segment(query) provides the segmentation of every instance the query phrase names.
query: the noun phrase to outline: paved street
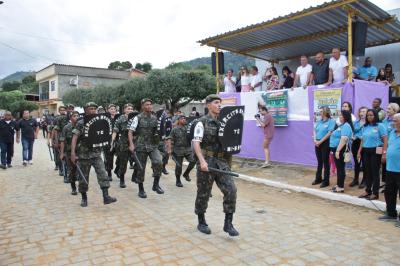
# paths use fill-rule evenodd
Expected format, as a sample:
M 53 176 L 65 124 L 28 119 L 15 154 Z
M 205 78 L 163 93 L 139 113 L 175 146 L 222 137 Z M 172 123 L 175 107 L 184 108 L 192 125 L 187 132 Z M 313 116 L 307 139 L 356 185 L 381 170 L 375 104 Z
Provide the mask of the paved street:
M 137 188 L 129 180 L 127 189 L 120 189 L 115 177 L 109 194 L 118 198 L 117 204 L 103 205 L 100 190 L 95 178 L 91 176 L 88 208 L 79 207 L 80 197 L 70 195 L 69 185 L 63 184 L 62 179 L 53 169 L 54 165 L 50 160 L 43 139 L 35 142 L 34 165 L 26 167 L 21 166 L 20 144 L 16 148 L 14 167 L 0 172 L 0 265 L 184 265 L 355 265 L 398 265 L 400 260 L 400 229 L 395 228 L 392 223 L 377 222 L 378 212 L 348 205 L 324 200 L 298 193 L 292 193 L 245 182 L 237 182 L 238 192 L 237 212 L 234 218 L 234 224 L 240 233 L 240 237 L 232 238 L 222 231 L 224 215 L 222 211 L 222 197 L 215 186 L 206 217 L 213 232 L 210 236 L 199 233 L 196 228 L 197 219 L 193 212 L 195 195 L 195 182 L 184 183 L 184 188 L 175 187 L 173 175 L 163 176 L 161 184 L 167 193 L 160 196 L 151 191 L 151 178 L 147 178 L 145 186 L 148 195 L 148 199 L 138 199 Z

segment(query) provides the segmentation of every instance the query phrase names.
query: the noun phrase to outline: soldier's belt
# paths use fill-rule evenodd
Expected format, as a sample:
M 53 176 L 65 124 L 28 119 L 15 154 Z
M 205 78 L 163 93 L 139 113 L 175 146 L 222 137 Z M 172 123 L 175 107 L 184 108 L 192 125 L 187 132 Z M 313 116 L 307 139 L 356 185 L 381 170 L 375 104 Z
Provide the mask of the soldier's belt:
M 224 153 L 222 152 L 216 152 L 204 150 L 202 150 L 203 157 L 204 156 L 211 157 L 220 158 L 224 158 Z

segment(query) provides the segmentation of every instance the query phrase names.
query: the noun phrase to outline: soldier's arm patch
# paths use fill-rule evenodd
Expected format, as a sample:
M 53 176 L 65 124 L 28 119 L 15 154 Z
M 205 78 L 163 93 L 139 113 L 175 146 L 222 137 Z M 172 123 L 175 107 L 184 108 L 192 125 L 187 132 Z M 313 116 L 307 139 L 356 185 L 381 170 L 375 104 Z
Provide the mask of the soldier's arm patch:
M 135 132 L 137 128 L 138 124 L 138 120 L 137 116 L 135 117 L 134 118 L 131 124 L 129 129 Z
M 194 130 L 193 141 L 196 141 L 201 142 L 204 134 L 204 127 L 202 122 L 198 122 L 196 125 Z

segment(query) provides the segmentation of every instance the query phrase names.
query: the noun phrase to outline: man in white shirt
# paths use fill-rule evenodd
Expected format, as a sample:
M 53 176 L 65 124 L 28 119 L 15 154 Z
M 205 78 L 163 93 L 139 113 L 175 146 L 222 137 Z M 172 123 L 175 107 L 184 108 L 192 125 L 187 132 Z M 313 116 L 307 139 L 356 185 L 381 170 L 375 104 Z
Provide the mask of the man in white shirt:
M 343 55 L 340 54 L 340 49 L 338 48 L 333 48 L 332 51 L 332 56 L 330 59 L 329 64 L 330 74 L 329 72 L 330 77 L 329 79 L 333 81 L 333 83 L 345 83 L 348 77 L 348 63 L 347 58 Z
M 256 66 L 252 66 L 251 71 L 251 86 L 250 90 L 253 91 L 261 91 L 262 87 L 262 79 L 261 75 L 258 74 L 258 68 Z
M 224 79 L 224 84 L 225 92 L 229 92 L 231 93 L 236 92 L 236 88 L 235 83 L 236 85 L 236 79 L 233 75 L 233 70 L 231 69 L 229 69 Z
M 312 66 L 309 64 L 308 63 L 308 58 L 304 55 L 302 55 L 300 59 L 300 61 L 301 65 L 297 68 L 295 77 L 294 82 L 294 86 L 306 87 L 307 85 L 308 83 L 309 85 L 312 70 Z

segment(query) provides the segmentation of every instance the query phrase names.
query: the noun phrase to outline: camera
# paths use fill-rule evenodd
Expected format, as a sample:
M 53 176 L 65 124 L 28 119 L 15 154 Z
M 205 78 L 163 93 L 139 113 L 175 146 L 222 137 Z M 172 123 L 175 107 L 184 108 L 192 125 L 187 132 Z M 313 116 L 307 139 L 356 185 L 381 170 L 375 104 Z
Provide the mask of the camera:
M 254 117 L 256 118 L 260 118 L 260 114 L 256 114 Z

